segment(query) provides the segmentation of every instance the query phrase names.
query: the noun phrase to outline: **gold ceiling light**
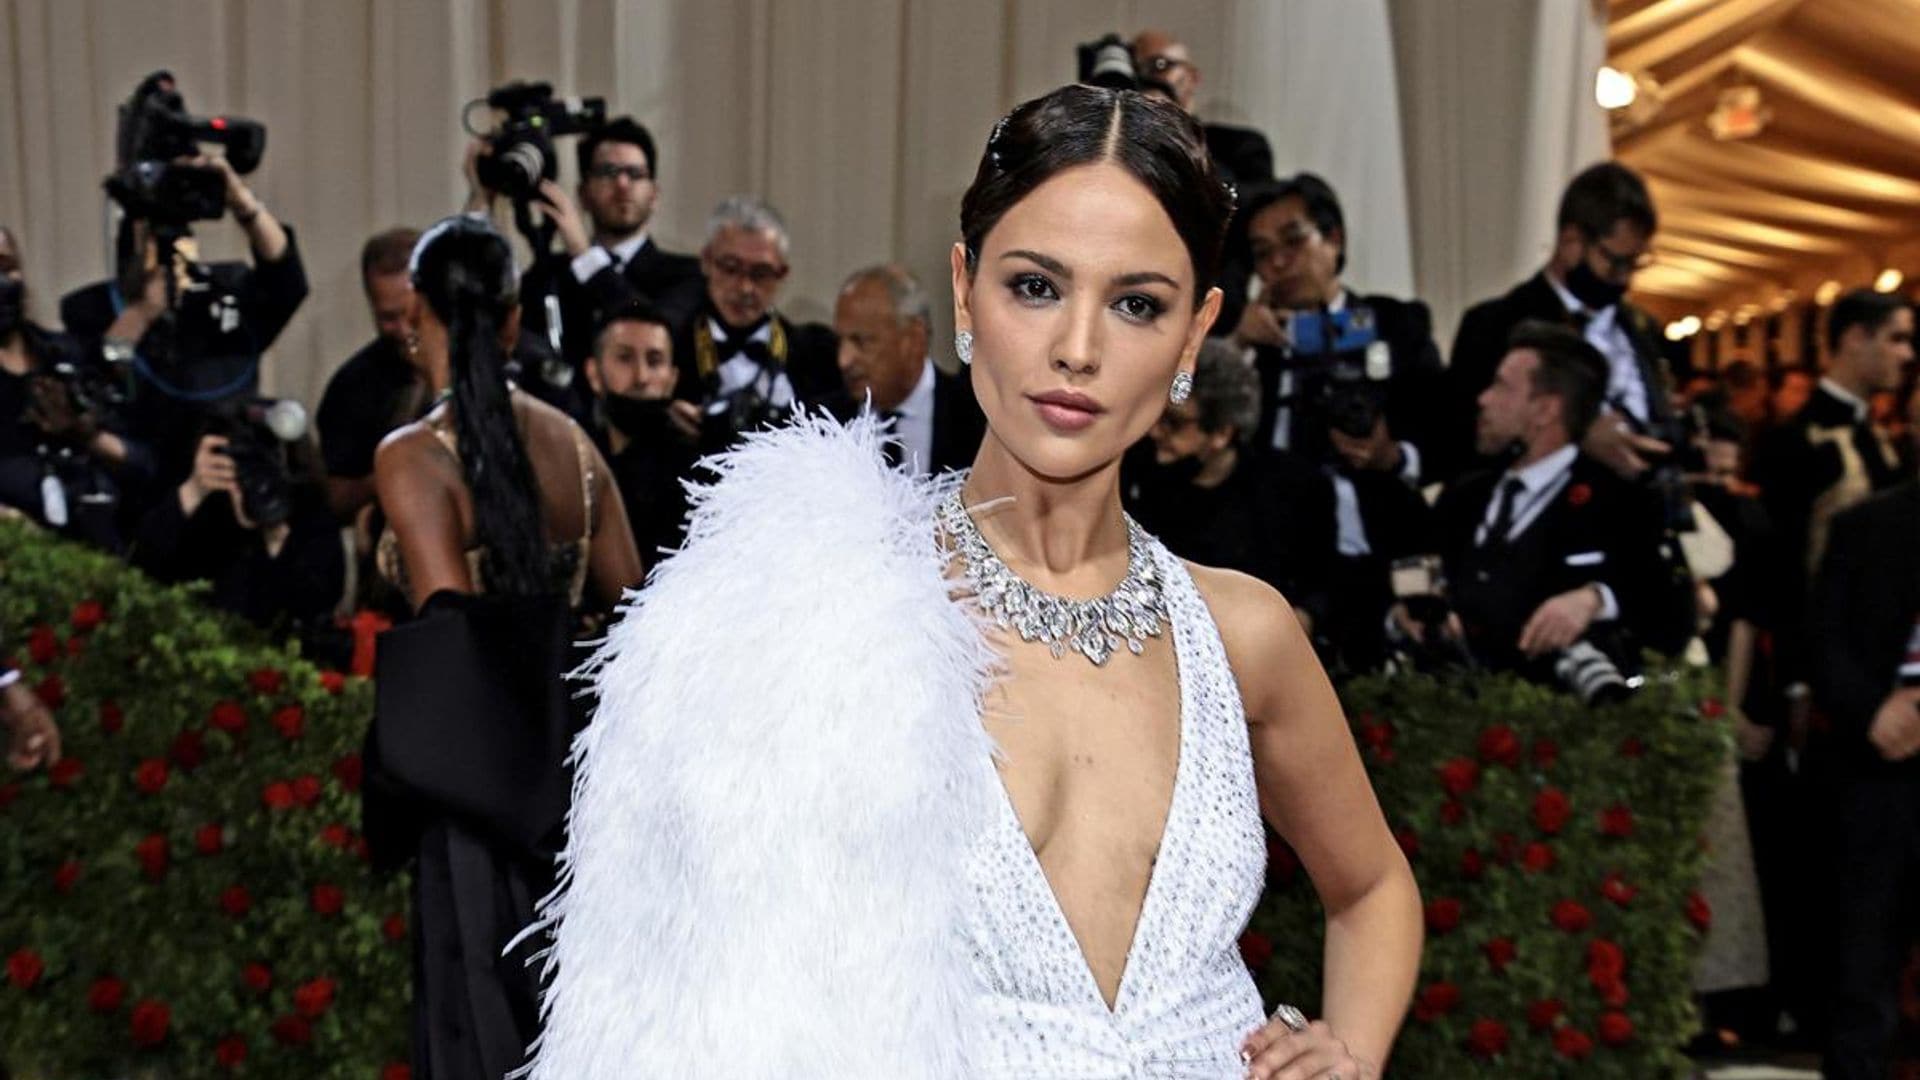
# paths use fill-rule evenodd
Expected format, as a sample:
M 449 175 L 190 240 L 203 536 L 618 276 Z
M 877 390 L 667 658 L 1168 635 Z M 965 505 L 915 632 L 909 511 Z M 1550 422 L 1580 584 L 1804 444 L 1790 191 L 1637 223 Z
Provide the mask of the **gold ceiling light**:
M 1817 289 L 1814 295 L 1815 303 L 1822 307 L 1828 307 L 1837 299 L 1842 287 L 1840 282 L 1835 279 L 1829 279 L 1821 284 Z
M 1884 293 L 1890 293 L 1899 288 L 1905 278 L 1901 270 L 1889 266 L 1877 276 L 1874 283 L 1875 290 Z
M 1753 138 L 1763 132 L 1773 116 L 1771 110 L 1764 102 L 1760 88 L 1753 85 L 1740 85 L 1721 90 L 1715 110 L 1707 117 L 1707 127 L 1715 139 L 1725 141 Z

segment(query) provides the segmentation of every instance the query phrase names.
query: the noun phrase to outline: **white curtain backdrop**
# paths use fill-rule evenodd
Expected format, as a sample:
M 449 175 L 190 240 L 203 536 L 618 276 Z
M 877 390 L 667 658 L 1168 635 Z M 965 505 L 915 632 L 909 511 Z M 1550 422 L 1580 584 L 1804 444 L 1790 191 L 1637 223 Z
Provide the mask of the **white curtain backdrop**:
M 510 77 L 552 81 L 558 93 L 600 95 L 655 131 L 662 193 L 653 233 L 670 250 L 697 250 L 705 213 L 723 195 L 746 191 L 767 196 L 790 220 L 795 269 L 782 305 L 797 318 L 826 318 L 837 282 L 857 265 L 902 259 L 944 297 L 947 249 L 955 235 L 958 203 L 993 121 L 1012 105 L 1072 78 L 1074 44 L 1104 32 L 1164 25 L 1187 40 L 1205 73 L 1198 109 L 1205 118 L 1260 127 L 1274 144 L 1278 171 L 1315 170 L 1341 192 L 1352 235 L 1350 278 L 1367 289 L 1431 299 L 1447 328 L 1463 302 L 1507 284 L 1543 253 L 1553 197 L 1571 168 L 1604 152 L 1604 126 L 1588 125 L 1599 24 L 1584 5 L 1554 0 L 1010 0 L 996 4 L 917 0 L 0 0 L 0 220 L 21 236 L 36 318 L 52 322 L 57 295 L 106 274 L 102 179 L 111 167 L 115 107 L 147 72 L 174 71 L 194 111 L 241 113 L 269 125 L 266 162 L 249 183 L 298 234 L 314 292 L 269 356 L 263 378 L 268 390 L 315 401 L 330 372 L 371 334 L 357 280 L 357 251 L 367 234 L 396 223 L 424 225 L 461 204 L 459 107 Z M 226 222 L 201 228 L 203 248 L 216 257 L 240 254 L 239 231 Z M 945 341 L 951 311 L 939 302 L 937 341 Z

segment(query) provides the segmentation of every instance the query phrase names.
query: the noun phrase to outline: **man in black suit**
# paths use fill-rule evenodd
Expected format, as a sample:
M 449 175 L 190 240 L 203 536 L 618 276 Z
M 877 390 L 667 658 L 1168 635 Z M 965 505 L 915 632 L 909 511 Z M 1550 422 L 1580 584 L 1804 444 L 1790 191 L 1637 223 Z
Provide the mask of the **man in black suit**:
M 1693 633 L 1691 584 L 1670 571 L 1660 506 L 1653 496 L 1582 453 L 1579 440 L 1600 413 L 1607 385 L 1607 363 L 1589 343 L 1563 324 L 1524 323 L 1514 331 L 1493 381 L 1479 396 L 1476 449 L 1490 458 L 1517 453 L 1506 466 L 1466 475 L 1448 485 L 1434 510 L 1430 538 L 1444 568 L 1454 615 L 1440 632 L 1466 646 L 1477 660 L 1495 670 L 1515 670 L 1542 681 L 1566 680 L 1560 662 L 1577 643 L 1587 643 L 1623 666 L 1632 664 L 1640 645 L 1675 653 Z M 1423 639 L 1433 631 L 1413 623 L 1404 603 L 1394 609 L 1390 634 Z
M 1573 326 L 1598 350 L 1609 366 L 1604 411 L 1583 440 L 1584 453 L 1629 479 L 1637 478 L 1649 469 L 1649 459 L 1672 451 L 1660 437 L 1672 423 L 1671 378 L 1661 352 L 1658 322 L 1624 299 L 1634 271 L 1645 263 L 1658 218 L 1642 179 L 1623 165 L 1605 161 L 1583 171 L 1567 186 L 1558 208 L 1556 245 L 1546 267 L 1505 295 L 1478 303 L 1464 315 L 1452 349 L 1442 422 L 1447 426 L 1435 466 L 1437 477 L 1491 464 L 1476 457 L 1474 445 L 1478 395 L 1488 386 L 1507 351 L 1508 336 L 1522 321 L 1537 320 Z
M 1831 816 L 1832 870 L 1823 876 L 1834 932 L 1828 987 L 1829 1029 L 1822 1074 L 1832 1080 L 1879 1080 L 1889 1075 L 1891 1045 L 1899 1023 L 1898 983 L 1913 928 L 1912 914 L 1920 893 L 1920 564 L 1914 541 L 1920 534 L 1920 484 L 1911 480 L 1835 515 L 1829 531 L 1813 610 L 1817 699 L 1830 726 L 1809 749 L 1810 757 L 1819 757 Z
M 1195 64 L 1187 46 L 1164 29 L 1144 29 L 1130 43 L 1138 77 L 1152 89 L 1163 89 L 1181 109 L 1192 114 L 1202 77 L 1201 69 Z M 1203 130 L 1210 155 L 1223 181 L 1242 186 L 1274 179 L 1273 158 L 1269 141 L 1258 130 L 1221 124 L 1203 123 Z
M 856 409 L 870 409 L 893 423 L 893 438 L 887 443 L 889 456 L 919 475 L 971 466 L 985 432 L 985 421 L 965 372 L 950 374 L 940 370 L 929 355 L 931 323 L 928 294 L 907 269 L 894 263 L 860 269 L 847 278 L 835 301 L 833 329 L 838 339 L 837 361 L 847 395 Z
M 578 141 L 578 203 L 556 182 L 542 184 L 541 200 L 562 243 L 562 251 L 543 254 L 522 281 L 522 309 L 525 328 L 553 344 L 548 297 L 555 297 L 560 315 L 558 353 L 576 370 L 591 350 L 597 333 L 609 315 L 642 298 L 674 321 L 689 318 L 703 291 L 699 264 L 692 256 L 663 251 L 647 232 L 659 196 L 657 147 L 648 129 L 627 116 L 607 123 Z
M 703 448 L 723 448 L 740 433 L 784 415 L 798 404 L 846 409 L 832 330 L 817 324 L 794 324 L 778 313 L 776 303 L 782 284 L 790 272 L 788 231 L 780 215 L 767 203 L 746 195 L 722 199 L 709 218 L 699 264 L 705 279 L 705 296 L 690 318 L 674 328 L 674 361 L 682 369 L 675 396 L 703 405 Z
M 638 299 L 613 314 L 602 328 L 583 371 L 594 401 L 592 433 L 607 458 L 640 553 L 649 566 L 663 551 L 677 550 L 684 538 L 687 507 L 682 481 L 694 464 L 699 428 L 699 408 L 694 403 L 673 398 L 680 372 L 673 361 L 671 331 L 664 314 Z

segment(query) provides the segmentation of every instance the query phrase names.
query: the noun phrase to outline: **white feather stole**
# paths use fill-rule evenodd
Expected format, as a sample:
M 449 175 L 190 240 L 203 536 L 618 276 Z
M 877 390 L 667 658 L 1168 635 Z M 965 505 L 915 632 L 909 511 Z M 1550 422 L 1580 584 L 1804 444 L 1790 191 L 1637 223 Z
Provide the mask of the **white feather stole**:
M 885 467 L 874 421 L 843 427 L 821 416 L 761 435 L 713 461 L 722 478 L 695 494 L 688 541 L 629 601 L 605 643 L 582 671 L 600 695 L 595 719 L 576 741 L 577 772 L 559 889 L 541 904 L 542 924 L 556 935 L 546 961 L 545 1027 L 525 1073 L 536 1080 L 725 1077 L 843 1080 L 966 1077 L 974 989 L 964 945 L 967 849 L 987 812 L 990 742 L 978 719 L 995 660 L 975 619 L 951 599 L 934 533 L 934 507 L 956 480 L 917 481 Z

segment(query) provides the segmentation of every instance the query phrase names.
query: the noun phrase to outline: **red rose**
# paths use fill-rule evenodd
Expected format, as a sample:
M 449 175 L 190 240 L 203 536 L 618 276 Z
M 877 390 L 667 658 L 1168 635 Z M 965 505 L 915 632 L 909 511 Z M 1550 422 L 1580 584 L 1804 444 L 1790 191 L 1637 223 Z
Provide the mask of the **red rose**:
M 1617 1011 L 1608 1011 L 1599 1017 L 1597 1028 L 1600 1039 L 1609 1046 L 1621 1046 L 1631 1041 L 1634 1033 L 1633 1023 L 1625 1014 Z
M 247 678 L 249 688 L 257 694 L 265 696 L 279 694 L 285 683 L 285 675 L 277 669 L 261 668 L 250 673 Z
M 291 784 L 291 792 L 295 801 L 301 806 L 310 807 L 316 803 L 321 793 L 321 784 L 317 777 L 310 775 L 303 775 L 294 779 Z
M 264 964 L 253 962 L 245 965 L 241 973 L 241 981 L 248 990 L 257 994 L 263 994 L 271 989 L 273 982 L 271 969 Z
M 1589 943 L 1587 951 L 1587 964 L 1589 979 L 1597 984 L 1602 980 L 1617 979 L 1624 975 L 1625 967 L 1624 951 L 1616 944 L 1606 939 L 1597 939 Z
M 1539 873 L 1551 869 L 1557 860 L 1552 849 L 1547 844 L 1539 842 L 1531 842 L 1526 845 L 1521 854 L 1521 866 L 1528 872 Z
M 1501 937 L 1490 940 L 1482 946 L 1482 950 L 1494 971 L 1502 973 L 1517 955 L 1517 948 L 1509 938 Z
M 134 1046 L 141 1048 L 153 1048 L 165 1041 L 170 1024 L 170 1009 L 165 1003 L 149 1000 L 142 1000 L 134 1006 L 130 1018 L 130 1029 Z
M 1457 985 L 1445 980 L 1429 984 L 1422 988 L 1416 998 L 1412 1014 L 1417 1020 L 1430 1022 L 1453 1011 L 1459 1004 L 1461 993 Z
M 286 1046 L 306 1046 L 311 1040 L 311 1026 L 309 1020 L 296 1015 L 285 1015 L 275 1020 L 269 1029 L 275 1040 Z
M 248 914 L 251 908 L 251 894 L 243 885 L 235 884 L 224 888 L 219 897 L 219 906 L 223 913 L 232 918 L 238 919 Z
M 1460 900 L 1454 898 L 1442 897 L 1429 902 L 1425 908 L 1425 920 L 1428 928 L 1432 933 L 1441 934 L 1450 932 L 1461 923 L 1463 915 L 1463 906 Z
M 209 716 L 209 724 L 214 728 L 231 736 L 237 736 L 243 732 L 247 725 L 247 716 L 243 707 L 237 703 L 229 700 L 225 700 L 216 704 L 212 709 Z
M 1603 1003 L 1613 1008 L 1622 1008 L 1630 1001 L 1630 993 L 1623 979 L 1616 978 L 1605 981 L 1596 987 L 1598 993 Z
M 8 980 L 14 987 L 25 990 L 38 983 L 44 971 L 44 963 L 38 954 L 30 949 L 22 948 L 11 954 L 7 961 Z
M 1257 973 L 1263 971 L 1273 955 L 1273 943 L 1268 937 L 1253 930 L 1246 930 L 1239 939 L 1238 945 L 1243 961 L 1250 971 Z
M 215 1059 L 217 1064 L 228 1069 L 236 1069 L 245 1063 L 248 1050 L 247 1044 L 241 1036 L 235 1034 L 224 1037 L 216 1046 Z
M 96 979 L 88 989 L 88 1006 L 91 1011 L 98 1014 L 105 1014 L 117 1011 L 123 1003 L 126 988 L 126 984 L 118 978 L 107 976 Z
M 1503 724 L 1495 724 L 1482 731 L 1478 741 L 1478 754 L 1483 763 L 1517 767 L 1521 758 L 1522 748 L 1520 739 L 1512 728 Z
M 1548 835 L 1557 835 L 1564 827 L 1571 813 L 1571 804 L 1567 796 L 1557 788 L 1546 788 L 1537 794 L 1534 801 L 1532 815 L 1536 828 Z
M 50 626 L 43 624 L 31 628 L 28 639 L 28 655 L 36 665 L 44 666 L 52 662 L 58 657 L 60 650 L 60 643 L 56 634 Z
M 1706 719 L 1718 719 L 1724 716 L 1726 712 L 1725 704 L 1719 699 L 1710 697 L 1701 702 L 1699 708 L 1700 715 Z
M 1638 737 L 1628 737 L 1622 741 L 1619 747 L 1619 754 L 1623 757 L 1630 759 L 1639 759 L 1645 755 L 1646 746 Z
M 1473 848 L 1468 848 L 1462 853 L 1460 868 L 1461 875 L 1470 880 L 1478 880 L 1483 876 L 1485 867 L 1484 858 L 1478 850 Z
M 1475 1056 L 1483 1058 L 1493 1058 L 1502 1053 L 1508 1045 L 1509 1034 L 1505 1026 L 1498 1021 L 1488 1018 L 1482 1018 L 1475 1021 L 1470 1029 L 1467 1041 L 1468 1048 Z
M 1545 1030 L 1552 1027 L 1564 1011 L 1564 1005 L 1557 999 L 1540 999 L 1531 1003 L 1527 1010 L 1527 1019 L 1529 1026 L 1535 1030 Z
M 217 824 L 206 824 L 197 829 L 195 835 L 195 848 L 202 855 L 215 855 L 222 851 L 225 845 L 224 828 Z
M 397 914 L 391 914 L 383 921 L 382 928 L 383 934 L 389 941 L 398 942 L 404 939 L 407 933 L 407 923 L 403 915 Z
M 274 712 L 270 721 L 284 739 L 291 741 L 299 739 L 304 731 L 304 710 L 297 704 L 291 704 L 282 707 Z
M 344 904 L 344 895 L 342 890 L 335 885 L 322 883 L 313 887 L 310 897 L 310 903 L 313 911 L 322 916 L 333 916 L 339 914 Z
M 1701 893 L 1694 892 L 1689 895 L 1686 905 L 1686 915 L 1688 919 L 1697 930 L 1704 933 L 1710 929 L 1712 918 L 1711 906 Z
M 82 873 L 82 863 L 75 859 L 68 859 L 57 868 L 53 876 L 53 882 L 56 892 L 62 895 L 70 894 Z
M 389 1063 L 382 1069 L 381 1080 L 411 1080 L 410 1066 L 403 1063 Z
M 141 793 L 149 796 L 157 794 L 165 787 L 169 777 L 169 771 L 165 762 L 158 759 L 149 759 L 142 762 L 137 768 L 135 774 L 135 786 Z
M 341 672 L 329 670 L 320 673 L 319 680 L 321 686 L 329 695 L 337 695 L 343 692 L 346 682 L 346 678 Z
M 1301 864 L 1296 853 L 1283 840 L 1270 836 L 1268 840 L 1268 880 L 1280 883 L 1290 882 L 1300 871 Z
M 191 728 L 183 731 L 176 737 L 171 746 L 169 756 L 182 771 L 190 772 L 196 769 L 205 762 L 207 755 L 203 732 L 197 728 Z
M 295 798 L 291 784 L 284 781 L 274 781 L 264 787 L 262 793 L 262 802 L 269 810 L 286 810 L 295 805 Z
M 323 845 L 331 848 L 344 850 L 352 843 L 352 833 L 343 825 L 335 823 L 323 827 L 319 835 L 319 840 Z
M 48 779 L 51 786 L 64 789 L 70 788 L 84 773 L 85 769 L 80 759 L 68 756 L 61 759 L 48 768 Z
M 1565 1027 L 1554 1032 L 1553 1042 L 1556 1053 L 1563 1057 L 1573 1060 L 1582 1060 L 1591 1055 L 1594 1045 L 1592 1038 L 1583 1032 L 1571 1027 Z
M 1466 817 L 1466 806 L 1457 800 L 1449 799 L 1441 807 L 1440 815 L 1443 825 L 1456 825 Z
M 157 833 L 148 835 L 135 845 L 135 854 L 142 867 L 143 872 L 149 880 L 157 880 L 165 875 L 168 868 L 169 854 L 169 846 L 166 836 Z
M 1588 909 L 1576 901 L 1567 899 L 1557 902 L 1553 907 L 1551 913 L 1551 922 L 1558 928 L 1569 933 L 1583 932 L 1591 926 L 1592 916 Z
M 1390 749 L 1396 732 L 1390 723 L 1382 722 L 1375 722 L 1368 716 L 1363 715 L 1358 722 L 1357 728 L 1361 743 L 1369 750 L 1376 752 Z
M 0 811 L 4 811 L 16 801 L 22 791 L 17 781 L 0 784 Z
M 75 605 L 70 618 L 70 623 L 75 632 L 88 633 L 95 629 L 105 620 L 106 612 L 103 604 L 94 600 L 84 600 Z
M 1478 781 L 1479 767 L 1477 763 L 1468 758 L 1454 758 L 1441 765 L 1438 771 L 1441 784 L 1450 796 L 1458 798 L 1473 790 Z
M 329 1009 L 334 999 L 336 984 L 330 978 L 320 977 L 303 984 L 295 989 L 292 1000 L 298 1014 L 310 1020 L 319 1018 Z
M 1395 830 L 1394 836 L 1396 841 L 1403 851 L 1404 855 L 1410 860 L 1416 858 L 1420 850 L 1420 841 L 1417 833 L 1408 825 Z
M 57 674 L 48 674 L 35 688 L 35 693 L 49 710 L 58 710 L 64 705 L 67 692 L 62 678 Z
M 99 707 L 99 720 L 102 731 L 108 735 L 120 733 L 124 726 L 124 716 L 120 707 L 114 701 L 103 701 Z
M 1567 497 L 1569 504 L 1574 507 L 1581 507 L 1587 504 L 1592 499 L 1592 489 L 1587 483 L 1575 483 L 1569 487 Z
M 332 769 L 333 776 L 345 791 L 351 793 L 360 791 L 363 777 L 363 764 L 360 754 L 356 752 L 346 754 L 334 762 Z
M 1626 838 L 1631 836 L 1634 830 L 1634 818 L 1630 809 L 1623 805 L 1616 804 L 1602 812 L 1600 819 L 1600 832 L 1605 836 L 1613 838 Z
M 1543 770 L 1550 768 L 1557 763 L 1559 750 L 1556 743 L 1549 739 L 1542 738 L 1535 741 L 1532 748 L 1532 754 L 1535 766 Z
M 1600 891 L 1604 897 L 1619 906 L 1625 907 L 1637 896 L 1638 888 L 1624 880 L 1623 876 L 1617 872 L 1610 872 L 1603 880 Z

